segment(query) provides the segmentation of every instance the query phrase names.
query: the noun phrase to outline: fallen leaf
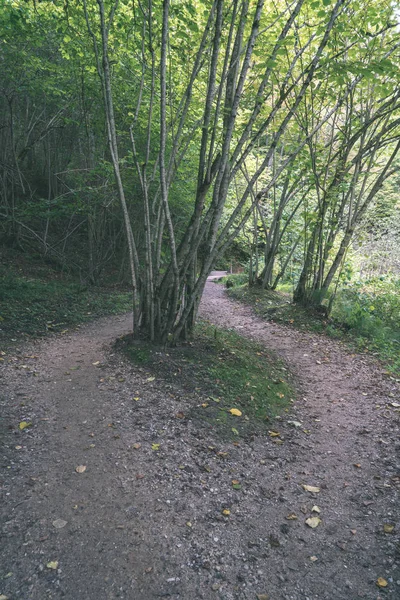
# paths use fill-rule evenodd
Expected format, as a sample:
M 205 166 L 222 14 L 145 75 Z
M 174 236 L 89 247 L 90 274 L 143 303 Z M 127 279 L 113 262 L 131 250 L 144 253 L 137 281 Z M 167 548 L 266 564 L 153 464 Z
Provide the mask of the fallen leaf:
M 291 513 L 285 517 L 287 518 L 285 519 L 290 520 L 297 520 L 298 518 L 296 514 L 295 513 Z
M 235 408 L 233 408 L 228 411 L 233 415 L 238 416 L 242 416 L 242 412 L 239 410 Z
M 233 489 L 238 490 L 242 489 L 241 488 L 241 484 L 237 483 L 233 483 L 232 485 Z
M 229 516 L 230 514 L 230 510 L 228 509 L 224 509 L 222 512 L 223 515 L 225 516 Z
M 400 408 L 400 403 L 396 402 L 392 402 L 391 401 L 390 406 L 397 408 Z
M 160 447 L 160 444 L 158 443 L 153 443 L 152 446 L 152 450 L 154 451 L 158 451 Z
M 361 468 L 361 464 L 359 463 L 355 463 L 353 466 L 357 468 Z
M 58 568 L 58 561 L 51 561 L 46 564 L 46 567 L 50 569 L 55 570 Z
M 133 449 L 137 449 L 141 448 L 141 443 L 134 443 L 132 446 Z
M 23 421 L 19 423 L 19 428 L 21 431 L 33 425 L 32 424 L 32 423 L 25 421 Z
M 99 365 L 100 363 L 100 361 L 95 361 L 97 362 L 93 362 L 92 365 L 95 366 Z
M 203 408 L 206 408 L 210 405 L 206 402 L 201 405 Z
M 384 579 L 385 578 L 379 577 L 376 582 L 377 586 L 380 587 L 386 587 L 388 586 L 388 582 Z
M 314 505 L 311 510 L 313 512 L 319 513 L 321 512 L 320 508 L 316 505 Z
M 76 467 L 75 471 L 80 474 L 85 472 L 87 468 L 86 465 L 80 465 Z
M 312 562 L 316 562 L 318 559 L 318 557 L 316 556 L 311 556 L 310 559 Z
M 298 421 L 288 421 L 287 423 L 292 426 L 297 428 L 302 427 L 302 423 L 301 423 Z
M 314 493 L 318 493 L 320 492 L 320 488 L 318 487 L 317 487 L 306 485 L 303 484 L 302 486 L 304 490 L 310 492 Z
M 272 437 L 279 437 L 280 435 L 280 433 L 275 431 L 268 431 L 269 436 Z
M 190 528 L 192 527 L 192 524 L 189 520 L 187 523 L 186 521 L 186 526 Z
M 0 600 L 8 600 L 8 597 L 2 594 L 0 596 Z
M 151 382 L 155 380 L 155 377 L 150 377 L 146 379 L 147 382 Z
M 239 435 L 239 433 L 237 429 L 236 428 L 232 428 L 232 432 L 236 435 Z
M 57 519 L 53 521 L 52 524 L 56 529 L 59 529 L 63 528 L 67 525 L 67 521 L 66 521 L 62 519 Z
M 384 526 L 383 528 L 385 533 L 392 533 L 394 529 L 394 525 L 388 524 L 384 524 Z
M 257 600 L 269 600 L 269 596 L 266 594 L 257 594 L 256 596 Z
M 350 532 L 353 534 L 351 535 L 356 535 L 356 530 L 355 529 L 351 529 Z
M 306 519 L 305 523 L 311 528 L 316 528 L 321 523 L 321 519 L 318 517 L 313 517 Z
M 15 447 L 16 450 L 21 450 L 22 448 L 22 446 L 18 445 L 16 446 Z

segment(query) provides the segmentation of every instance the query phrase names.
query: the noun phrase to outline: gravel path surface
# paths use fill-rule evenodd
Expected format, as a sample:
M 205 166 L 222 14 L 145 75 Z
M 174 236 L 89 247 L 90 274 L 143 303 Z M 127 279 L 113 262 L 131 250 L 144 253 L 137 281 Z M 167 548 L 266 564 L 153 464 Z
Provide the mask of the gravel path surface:
M 129 332 L 130 316 L 103 319 L 72 332 L 18 348 L 2 357 L 0 380 L 2 431 L 0 598 L 31 600 L 61 599 L 74 600 L 151 600 L 161 598 L 188 600 L 313 600 L 400 599 L 399 491 L 400 487 L 399 385 L 367 357 L 349 354 L 338 342 L 259 320 L 249 308 L 227 299 L 222 287 L 208 282 L 201 306 L 202 317 L 264 343 L 283 357 L 297 377 L 300 393 L 292 409 L 273 424 L 279 438 L 261 435 L 235 445 L 223 443 L 198 422 L 181 416 L 203 401 L 199 391 L 191 394 L 128 363 L 111 348 L 116 337 Z M 234 489 L 231 481 L 240 481 L 240 489 Z M 32 424 L 21 430 L 19 423 Z

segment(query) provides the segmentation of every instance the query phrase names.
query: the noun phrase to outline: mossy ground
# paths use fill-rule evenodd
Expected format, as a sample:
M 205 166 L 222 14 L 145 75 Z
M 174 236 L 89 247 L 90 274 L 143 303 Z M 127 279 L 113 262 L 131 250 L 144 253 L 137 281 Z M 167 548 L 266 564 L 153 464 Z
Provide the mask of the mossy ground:
M 0 340 L 4 343 L 14 338 L 31 337 L 40 337 L 49 332 L 59 332 L 76 325 L 100 316 L 129 311 L 131 307 L 131 295 L 127 291 L 102 287 L 93 287 L 80 284 L 73 280 L 60 278 L 56 273 L 53 278 L 47 270 L 46 276 L 41 270 L 18 268 L 14 265 L 2 266 L 0 268 Z

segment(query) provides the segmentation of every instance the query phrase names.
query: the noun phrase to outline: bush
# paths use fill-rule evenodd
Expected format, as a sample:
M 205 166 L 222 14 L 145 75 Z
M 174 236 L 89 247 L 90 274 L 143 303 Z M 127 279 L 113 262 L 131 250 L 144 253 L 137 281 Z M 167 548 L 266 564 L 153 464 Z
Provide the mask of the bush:
M 400 369 L 399 347 L 400 341 L 400 280 L 381 278 L 357 283 L 340 290 L 333 307 L 332 316 L 334 320 L 341 323 L 354 335 L 358 336 L 360 345 L 373 350 L 377 350 L 380 355 L 391 362 L 395 370 Z
M 231 274 L 225 277 L 221 280 L 225 285 L 228 288 L 233 288 L 238 287 L 247 283 L 248 283 L 248 275 L 244 273 L 240 273 L 236 274 Z

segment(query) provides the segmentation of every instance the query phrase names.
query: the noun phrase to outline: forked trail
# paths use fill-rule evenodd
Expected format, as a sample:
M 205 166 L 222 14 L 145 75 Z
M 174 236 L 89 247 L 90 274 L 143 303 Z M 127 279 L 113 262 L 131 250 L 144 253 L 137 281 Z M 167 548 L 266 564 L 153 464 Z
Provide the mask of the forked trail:
M 73 600 L 154 600 L 161 598 L 188 600 L 342 600 L 400 598 L 399 490 L 400 486 L 400 421 L 398 384 L 368 357 L 350 354 L 339 342 L 260 320 L 251 309 L 229 300 L 220 286 L 208 282 L 201 306 L 201 317 L 260 341 L 283 357 L 298 379 L 299 395 L 293 407 L 274 424 L 284 443 L 278 444 L 266 433 L 235 446 L 220 440 L 195 419 L 178 417 L 203 401 L 199 392 L 190 393 L 130 364 L 111 347 L 114 338 L 129 331 L 130 316 L 103 319 L 63 336 L 54 337 L 8 353 L 2 363 L 0 400 L 2 405 L 2 543 L 0 579 L 0 598 L 28 600 L 62 599 Z M 232 488 L 232 480 L 240 480 L 241 490 Z M 32 424 L 20 431 L 19 422 Z

